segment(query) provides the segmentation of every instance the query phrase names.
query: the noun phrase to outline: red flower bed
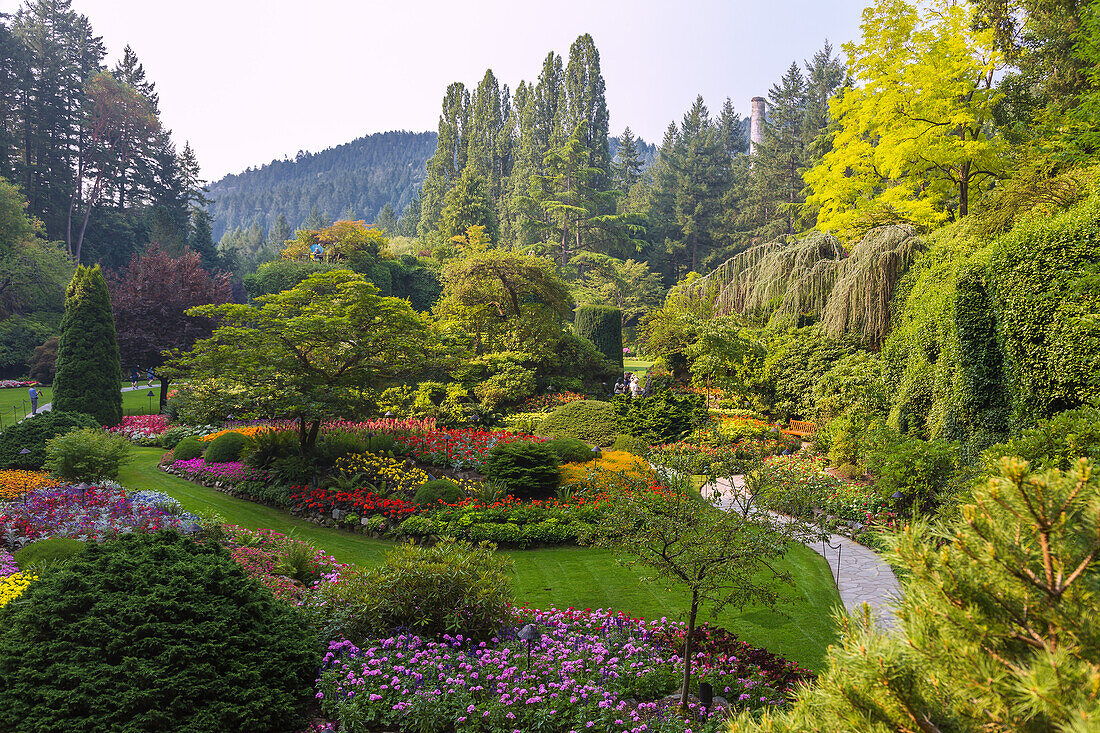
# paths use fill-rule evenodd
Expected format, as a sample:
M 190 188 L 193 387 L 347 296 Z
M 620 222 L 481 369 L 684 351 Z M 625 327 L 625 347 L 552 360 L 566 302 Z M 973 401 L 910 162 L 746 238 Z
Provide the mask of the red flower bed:
M 416 511 L 416 505 L 397 499 L 388 499 L 362 489 L 351 491 L 334 491 L 329 489 L 294 486 L 290 490 L 289 499 L 292 508 L 305 512 L 318 512 L 327 514 L 336 509 L 366 515 L 380 514 L 398 520 L 405 518 Z
M 544 442 L 545 438 L 514 434 L 509 432 L 498 432 L 483 430 L 434 430 L 416 434 L 399 435 L 395 441 L 401 451 L 425 463 L 459 469 L 480 468 L 486 454 L 496 445 L 519 441 Z

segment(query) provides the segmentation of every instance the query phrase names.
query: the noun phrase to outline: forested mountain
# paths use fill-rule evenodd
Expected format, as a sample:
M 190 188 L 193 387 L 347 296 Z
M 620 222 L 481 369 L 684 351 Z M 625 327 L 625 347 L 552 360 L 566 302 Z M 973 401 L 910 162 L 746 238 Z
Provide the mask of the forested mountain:
M 401 212 L 416 195 L 425 177 L 425 164 L 436 148 L 436 134 L 432 132 L 391 131 L 369 135 L 316 153 L 300 153 L 292 160 L 276 160 L 258 168 L 227 176 L 209 186 L 214 239 L 219 239 L 226 231 L 258 223 L 265 230 L 269 230 L 281 213 L 292 228 L 304 223 L 315 207 L 329 221 L 336 218 L 373 221 L 387 203 L 396 212 Z

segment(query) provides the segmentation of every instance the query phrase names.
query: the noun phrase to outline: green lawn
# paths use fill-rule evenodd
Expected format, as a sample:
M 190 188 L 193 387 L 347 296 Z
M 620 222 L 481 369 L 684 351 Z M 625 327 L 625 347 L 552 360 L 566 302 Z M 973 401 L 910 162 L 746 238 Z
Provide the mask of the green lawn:
M 637 373 L 641 376 L 645 375 L 655 362 L 653 361 L 630 357 L 624 357 L 624 372 L 630 372 Z
M 31 411 L 27 388 L 0 389 L 0 419 L 5 427 L 21 419 Z M 149 389 L 145 387 L 146 381 L 141 379 L 138 390 L 122 393 L 124 415 L 152 414 L 159 411 L 159 382 L 154 381 L 154 397 L 150 400 L 147 394 Z M 40 393 L 39 406 L 52 402 L 52 387 L 42 387 L 37 389 Z M 119 386 L 129 387 L 130 383 L 125 381 Z
M 642 581 L 638 572 L 620 566 L 611 552 L 574 546 L 505 552 L 515 563 L 515 590 L 518 601 L 536 607 L 605 608 L 626 611 L 636 616 L 682 618 L 686 594 Z M 801 665 L 818 671 L 822 666 L 825 648 L 836 638 L 830 612 L 841 603 L 825 561 L 810 549 L 796 545 L 783 562 L 796 581 L 780 605 L 784 613 L 760 607 L 727 610 L 715 621 L 751 643 L 779 652 Z M 394 544 L 338 530 L 322 528 L 281 511 L 228 496 L 159 471 L 155 465 L 164 451 L 156 448 L 136 448 L 135 460 L 123 468 L 119 479 L 127 488 L 159 490 L 176 498 L 190 511 L 215 511 L 228 522 L 251 528 L 268 528 L 290 534 L 326 550 L 340 561 L 366 565 L 377 563 Z

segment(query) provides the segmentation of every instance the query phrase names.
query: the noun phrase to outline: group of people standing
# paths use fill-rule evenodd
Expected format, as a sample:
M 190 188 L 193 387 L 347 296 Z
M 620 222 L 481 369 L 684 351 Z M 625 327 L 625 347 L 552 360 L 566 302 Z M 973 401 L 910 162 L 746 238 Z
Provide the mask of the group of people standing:
M 643 387 L 637 375 L 633 373 L 626 373 L 623 377 L 619 378 L 616 383 L 614 388 L 613 395 L 620 395 L 629 394 L 634 398 L 640 397 L 643 392 Z

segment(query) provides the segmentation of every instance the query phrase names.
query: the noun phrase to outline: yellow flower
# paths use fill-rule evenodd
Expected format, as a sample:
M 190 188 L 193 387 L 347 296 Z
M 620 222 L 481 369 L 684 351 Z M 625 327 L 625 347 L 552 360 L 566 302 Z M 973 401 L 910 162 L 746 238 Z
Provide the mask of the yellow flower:
M 11 601 L 21 596 L 28 586 L 34 581 L 38 581 L 38 576 L 32 574 L 20 572 L 0 579 L 0 607 L 6 606 Z
M 55 487 L 63 483 L 58 480 L 50 477 L 49 472 L 39 471 L 13 470 L 2 470 L 0 474 L 0 501 L 7 500 L 17 500 L 29 493 L 36 490 Z

